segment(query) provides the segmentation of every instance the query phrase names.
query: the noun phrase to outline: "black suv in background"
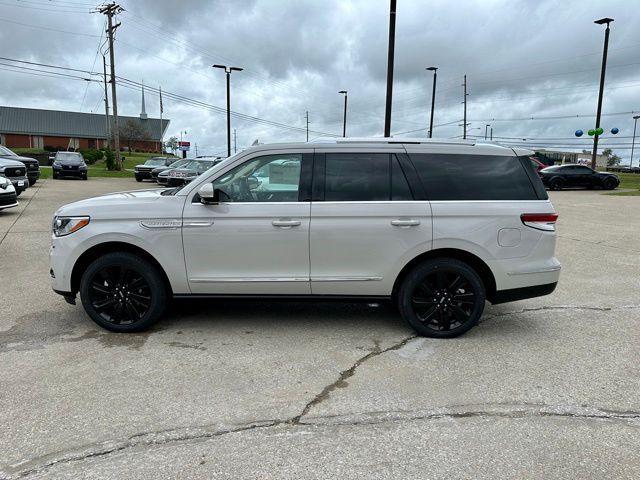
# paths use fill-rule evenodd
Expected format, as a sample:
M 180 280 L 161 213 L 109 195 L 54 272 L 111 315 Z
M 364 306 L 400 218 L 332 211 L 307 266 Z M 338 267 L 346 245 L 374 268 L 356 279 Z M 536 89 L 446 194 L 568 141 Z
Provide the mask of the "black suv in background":
M 40 173 L 39 162 L 35 159 L 28 157 L 19 156 L 15 153 L 6 147 L 0 145 L 0 158 L 5 159 L 11 160 L 18 161 L 24 164 L 26 168 L 26 175 L 29 181 L 29 185 L 34 185 L 40 177 Z
M 617 188 L 620 182 L 619 177 L 611 173 L 595 171 L 588 167 L 583 165 L 573 164 L 566 164 L 564 165 L 556 165 L 545 168 L 539 171 L 539 175 L 544 185 L 552 190 L 560 190 L 564 188 L 573 188 L 580 187 L 589 189 L 596 188 L 600 188 L 610 190 Z
M 88 168 L 81 154 L 77 152 L 58 151 L 53 158 L 53 179 L 57 179 L 61 177 L 69 177 L 69 176 L 82 178 L 83 180 L 87 180 L 87 176 Z
M 144 164 L 136 165 L 134 170 L 136 181 L 141 182 L 145 179 L 152 179 L 152 171 L 157 167 L 165 167 L 170 165 L 178 160 L 177 158 L 173 157 L 153 157 L 146 160 Z

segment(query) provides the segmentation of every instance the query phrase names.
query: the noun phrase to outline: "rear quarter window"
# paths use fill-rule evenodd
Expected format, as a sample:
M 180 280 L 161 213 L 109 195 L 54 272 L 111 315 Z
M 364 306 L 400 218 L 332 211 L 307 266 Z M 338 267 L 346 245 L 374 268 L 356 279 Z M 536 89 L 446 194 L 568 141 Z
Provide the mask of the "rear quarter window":
M 515 156 L 470 155 L 450 154 L 414 154 L 410 155 L 429 200 L 536 200 L 541 199 L 534 186 L 536 181 L 542 185 L 527 157 L 526 162 Z

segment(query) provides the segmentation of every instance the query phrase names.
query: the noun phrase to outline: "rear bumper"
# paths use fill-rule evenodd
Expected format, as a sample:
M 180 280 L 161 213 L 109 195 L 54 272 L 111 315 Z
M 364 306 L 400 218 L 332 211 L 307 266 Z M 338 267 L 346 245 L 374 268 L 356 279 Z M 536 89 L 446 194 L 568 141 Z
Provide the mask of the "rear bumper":
M 491 304 L 497 304 L 504 303 L 547 295 L 552 293 L 555 289 L 557 285 L 557 282 L 546 284 L 497 291 L 491 300 Z

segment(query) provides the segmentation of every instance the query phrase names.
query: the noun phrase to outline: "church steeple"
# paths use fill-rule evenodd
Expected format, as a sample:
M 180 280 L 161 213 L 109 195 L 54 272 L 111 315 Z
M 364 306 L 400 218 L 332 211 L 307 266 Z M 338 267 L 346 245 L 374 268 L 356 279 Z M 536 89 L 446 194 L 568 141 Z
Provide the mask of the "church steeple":
M 144 88 L 144 84 L 142 81 L 142 103 L 141 108 L 140 119 L 145 120 L 148 118 L 147 113 L 146 115 L 145 100 Z

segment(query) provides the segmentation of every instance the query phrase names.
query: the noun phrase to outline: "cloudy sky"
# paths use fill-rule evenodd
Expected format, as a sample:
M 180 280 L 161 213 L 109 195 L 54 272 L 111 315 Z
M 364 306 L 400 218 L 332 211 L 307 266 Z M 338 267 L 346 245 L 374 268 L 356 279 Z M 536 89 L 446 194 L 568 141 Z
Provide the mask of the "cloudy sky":
M 245 68 L 232 74 L 232 110 L 244 115 L 232 119 L 240 149 L 254 142 L 305 141 L 305 111 L 309 111 L 311 138 L 341 134 L 343 99 L 338 90 L 349 90 L 347 133 L 351 137 L 383 134 L 389 1 L 381 0 L 123 0 L 115 46 L 117 75 L 164 91 L 164 117 L 172 119 L 166 137 L 186 131 L 186 139 L 198 144 L 199 154 L 222 154 L 226 150 L 225 83 L 223 72 L 210 67 L 216 62 Z M 428 123 L 432 76 L 424 67 L 439 66 L 434 136 L 448 138 L 462 134 L 462 75 L 467 74 L 469 134 L 484 136 L 485 124 L 493 125 L 494 140 L 564 149 L 589 148 L 589 138 L 577 140 L 572 132 L 594 128 L 604 28 L 592 22 L 600 17 L 613 17 L 602 123 L 606 133 L 615 126 L 621 130 L 617 137 L 607 133 L 600 139 L 628 162 L 633 128 L 632 111 L 640 111 L 640 0 L 456 0 L 398 0 L 392 132 L 397 136 L 425 136 Z M 0 0 L 0 57 L 102 72 L 102 57 L 96 54 L 103 40 L 104 16 L 90 11 L 98 4 L 87 0 Z M 42 73 L 39 65 L 19 70 L 10 60 L 0 60 L 0 105 L 103 113 L 102 84 Z M 119 110 L 124 116 L 140 113 L 140 92 L 134 84 L 120 84 L 118 90 Z M 154 90 L 147 90 L 147 113 L 159 116 L 159 100 Z M 78 72 L 48 69 L 76 76 L 89 76 Z

